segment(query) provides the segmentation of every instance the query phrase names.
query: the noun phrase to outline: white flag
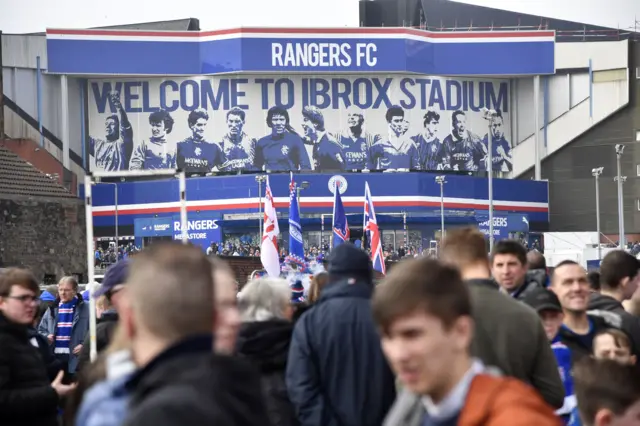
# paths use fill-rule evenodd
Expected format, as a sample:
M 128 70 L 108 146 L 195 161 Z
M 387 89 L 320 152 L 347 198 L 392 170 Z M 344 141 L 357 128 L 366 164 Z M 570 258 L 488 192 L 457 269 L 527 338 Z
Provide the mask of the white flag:
M 264 220 L 263 231 L 260 256 L 263 267 L 270 277 L 280 277 L 280 267 L 278 246 L 277 242 L 279 234 L 279 229 L 276 211 L 274 204 L 273 197 L 267 176 L 265 193 Z

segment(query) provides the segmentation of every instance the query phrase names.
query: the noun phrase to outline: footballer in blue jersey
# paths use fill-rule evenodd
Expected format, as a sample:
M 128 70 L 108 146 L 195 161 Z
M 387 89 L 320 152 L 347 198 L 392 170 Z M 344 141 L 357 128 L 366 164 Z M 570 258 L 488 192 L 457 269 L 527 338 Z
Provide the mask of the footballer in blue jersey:
M 176 148 L 175 143 L 167 142 L 167 135 L 171 133 L 174 124 L 174 120 L 168 112 L 164 110 L 160 110 L 150 114 L 149 119 L 152 135 L 148 141 L 142 140 L 135 146 L 129 166 L 130 170 L 146 170 L 159 169 L 176 168 Z
M 176 157 L 177 167 L 190 173 L 200 173 L 205 174 L 220 166 L 224 161 L 224 156 L 219 145 L 209 142 L 204 139 L 204 132 L 210 117 L 204 108 L 199 108 L 190 112 L 188 116 L 188 125 L 192 132 L 192 136 L 178 143 Z
M 264 169 L 268 171 L 288 171 L 311 170 L 311 166 L 307 152 L 303 142 L 301 138 L 290 125 L 290 118 L 287 110 L 281 107 L 277 106 L 269 109 L 266 121 L 268 126 L 272 129 L 272 133 L 260 139 L 256 144 L 254 166 L 259 170 Z
M 513 169 L 513 162 L 510 143 L 505 138 L 503 123 L 504 121 L 501 111 L 498 110 L 491 120 L 492 142 L 492 163 L 494 171 L 505 172 L 511 172 Z M 483 144 L 485 149 L 488 153 L 488 133 L 483 140 Z
M 424 132 L 412 137 L 418 149 L 420 160 L 420 168 L 423 170 L 442 170 L 442 165 L 443 145 L 437 136 L 437 126 L 439 125 L 440 115 L 434 111 L 428 111 L 424 116 Z
M 364 115 L 361 111 L 352 110 L 348 112 L 347 122 L 348 126 L 348 130 L 337 137 L 338 142 L 342 148 L 345 161 L 345 169 L 350 170 L 369 170 L 373 168 L 373 164 L 371 163 L 370 148 L 373 144 L 382 138 L 378 135 L 374 135 L 365 131 L 363 127 L 365 122 Z
M 302 126 L 306 140 L 313 145 L 313 154 L 314 170 L 344 170 L 345 164 L 342 149 L 335 138 L 326 131 L 324 124 L 324 118 L 320 109 L 314 106 L 305 106 L 302 111 Z
M 487 151 L 479 137 L 468 130 L 466 124 L 466 115 L 462 110 L 453 111 L 452 118 L 452 133 L 443 139 L 443 170 L 466 171 L 477 171 L 486 170 L 486 165 Z
M 386 119 L 388 123 L 389 132 L 387 137 L 380 140 L 372 145 L 370 149 L 371 161 L 375 170 L 416 169 L 420 169 L 420 158 L 417 146 L 406 133 L 407 129 L 407 125 L 404 116 L 404 110 L 398 106 L 391 106 L 386 113 Z
M 226 113 L 226 123 L 229 131 L 224 135 L 220 144 L 225 157 L 225 161 L 220 168 L 221 171 L 256 171 L 254 165 L 256 140 L 248 136 L 243 130 L 246 116 L 245 111 L 237 107 L 234 107 Z
M 109 115 L 105 121 L 105 139 L 102 139 L 90 137 L 90 155 L 94 157 L 96 169 L 107 171 L 127 170 L 133 149 L 133 133 L 132 128 L 126 113 L 121 104 L 119 92 L 110 92 L 110 101 L 116 110 L 116 114 Z

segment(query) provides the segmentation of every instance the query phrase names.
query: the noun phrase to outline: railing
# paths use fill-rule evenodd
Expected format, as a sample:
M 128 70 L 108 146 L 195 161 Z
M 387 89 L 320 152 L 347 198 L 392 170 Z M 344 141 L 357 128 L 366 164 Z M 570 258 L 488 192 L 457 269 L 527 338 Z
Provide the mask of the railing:
M 555 30 L 557 41 L 587 41 L 610 40 L 608 41 L 629 39 L 640 40 L 640 20 L 636 26 L 623 29 L 590 29 L 586 26 L 579 30 Z M 417 26 L 409 26 L 403 25 L 403 27 L 435 32 L 460 32 L 467 31 L 471 32 L 492 31 L 530 31 L 553 30 L 550 26 L 549 21 L 542 22 L 542 19 L 540 25 L 528 26 L 521 25 L 505 26 L 474 26 L 471 21 L 471 25 L 458 26 L 456 22 L 453 26 L 445 27 L 442 21 L 439 27 L 425 24 Z

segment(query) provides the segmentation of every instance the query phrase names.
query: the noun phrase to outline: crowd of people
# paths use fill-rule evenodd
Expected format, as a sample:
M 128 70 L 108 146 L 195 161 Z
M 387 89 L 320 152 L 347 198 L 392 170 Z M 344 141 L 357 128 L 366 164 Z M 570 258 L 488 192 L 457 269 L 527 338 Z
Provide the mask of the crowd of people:
M 8 426 L 116 426 L 223 425 L 262 426 L 525 426 L 548 425 L 593 426 L 637 424 L 640 413 L 640 375 L 635 364 L 640 351 L 640 262 L 622 249 L 606 254 L 597 277 L 570 259 L 557 265 L 549 277 L 543 256 L 513 240 L 498 241 L 487 256 L 485 237 L 475 228 L 450 230 L 440 247 L 437 259 L 426 256 L 405 259 L 394 266 L 377 285 L 368 253 L 347 242 L 328 253 L 326 272 L 318 272 L 304 297 L 283 278 L 258 278 L 240 288 L 230 267 L 219 257 L 206 255 L 199 247 L 171 242 L 158 243 L 112 265 L 95 293 L 98 321 L 95 334 L 97 357 L 90 354 L 89 309 L 74 278 L 65 276 L 56 287 L 42 293 L 30 271 L 11 267 L 0 272 L 0 424 Z

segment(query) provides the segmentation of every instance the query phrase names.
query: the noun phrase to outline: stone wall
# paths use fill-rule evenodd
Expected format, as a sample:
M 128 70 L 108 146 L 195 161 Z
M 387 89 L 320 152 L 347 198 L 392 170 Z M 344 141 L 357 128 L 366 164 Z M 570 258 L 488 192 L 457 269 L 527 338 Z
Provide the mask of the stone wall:
M 56 280 L 66 275 L 80 274 L 87 276 L 85 216 L 84 206 L 80 200 L 72 199 L 40 200 L 30 199 L 12 198 L 0 200 L 0 267 L 20 266 L 30 268 L 39 280 L 44 280 L 45 275 L 54 276 Z

